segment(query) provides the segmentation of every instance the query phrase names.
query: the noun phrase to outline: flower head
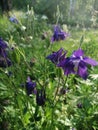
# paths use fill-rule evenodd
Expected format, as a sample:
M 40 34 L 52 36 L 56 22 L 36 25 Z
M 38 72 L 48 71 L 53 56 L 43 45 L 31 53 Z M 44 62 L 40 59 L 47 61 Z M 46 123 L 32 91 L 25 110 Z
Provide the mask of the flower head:
M 73 65 L 74 63 L 74 69 L 76 69 L 76 74 L 77 74 L 84 79 L 87 79 L 88 74 L 87 71 L 87 66 L 88 64 L 92 66 L 94 66 L 98 65 L 98 62 L 88 57 L 84 56 L 84 54 L 83 50 L 79 49 L 75 51 L 74 51 L 72 55 Z
M 58 66 L 58 67 L 62 67 L 63 71 L 64 69 L 64 74 L 68 76 L 68 75 L 73 73 L 74 74 L 75 73 L 74 68 L 73 62 L 71 61 L 69 57 L 66 58 L 59 63 Z
M 84 79 L 86 80 L 88 75 L 87 70 L 87 66 L 88 64 L 92 66 L 94 66 L 98 65 L 98 62 L 88 57 L 86 57 L 85 58 L 84 53 L 82 49 L 77 49 L 79 50 L 74 51 L 72 55 L 69 57 L 68 57 L 61 62 L 59 63 L 58 67 L 62 67 L 63 71 L 64 69 L 64 74 L 67 75 L 73 73 L 78 75 Z
M 8 47 L 6 43 L 4 42 L 2 38 L 0 38 L 0 52 L 2 48 L 3 49 L 6 49 Z
M 31 82 L 33 81 L 29 78 L 31 77 L 28 77 L 26 83 L 26 87 L 27 95 L 29 95 L 33 93 L 36 94 L 36 89 L 35 86 L 36 88 L 36 83 L 35 82 Z
M 14 23 L 18 24 L 19 23 L 15 16 L 11 17 L 10 16 L 9 20 Z
M 82 107 L 83 109 L 83 104 L 82 103 L 78 103 L 77 106 L 77 107 L 81 109 Z
M 7 67 L 11 66 L 12 63 L 10 59 L 8 58 L 6 58 L 0 57 L 0 67 L 6 68 Z
M 38 90 L 37 93 L 36 97 L 36 101 L 39 106 L 41 106 L 45 105 L 46 96 L 45 91 L 46 90 L 40 89 L 42 90 Z
M 69 35 L 69 34 L 60 29 L 60 27 L 56 25 L 54 28 L 54 33 L 51 39 L 52 42 L 61 40 L 65 40 Z
M 0 67 L 5 67 L 3 68 L 8 67 L 12 64 L 10 59 L 8 58 L 6 48 L 8 48 L 7 44 L 4 42 L 2 38 L 0 38 Z
M 6 48 L 8 48 L 7 44 L 4 42 L 2 38 L 0 38 L 0 56 L 5 58 L 6 56 L 7 58 Z
M 65 51 L 63 55 L 63 49 L 62 48 L 60 49 L 56 52 L 54 52 L 48 56 L 46 58 L 50 60 L 56 65 L 60 62 L 65 58 L 66 53 Z

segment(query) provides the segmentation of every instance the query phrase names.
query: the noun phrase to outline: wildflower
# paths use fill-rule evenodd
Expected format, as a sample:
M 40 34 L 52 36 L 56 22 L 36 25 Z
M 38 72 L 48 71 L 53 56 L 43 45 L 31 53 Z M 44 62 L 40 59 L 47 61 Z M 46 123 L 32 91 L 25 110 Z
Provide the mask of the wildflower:
M 3 68 L 8 67 L 11 65 L 11 62 L 7 55 L 6 47 L 7 48 L 8 48 L 7 44 L 4 42 L 2 38 L 0 38 L 0 67 L 5 67 Z
M 6 58 L 0 57 L 0 67 L 4 67 L 5 68 L 11 66 L 12 63 L 11 63 L 10 59 Z
M 69 88 L 64 88 L 63 86 L 60 90 L 60 94 L 62 95 L 66 94 L 69 90 Z
M 8 47 L 6 43 L 4 42 L 2 38 L 0 38 L 0 56 L 6 57 L 6 53 L 5 49 Z
M 78 75 L 84 79 L 86 80 L 88 75 L 87 70 L 87 64 L 91 64 L 89 65 L 94 66 L 98 65 L 98 62 L 97 62 L 94 60 L 88 57 L 84 56 L 84 53 L 82 49 L 77 49 L 79 50 L 74 51 L 72 55 L 70 56 L 72 57 L 68 57 L 66 58 L 61 62 L 59 63 L 58 67 L 62 67 L 64 71 L 64 74 L 67 75 L 73 73 Z
M 27 95 L 29 95 L 33 93 L 36 94 L 36 90 L 35 86 L 36 88 L 36 83 L 31 81 L 30 77 L 28 77 L 26 83 L 26 87 Z
M 6 43 L 4 42 L 2 38 L 0 38 L 0 52 L 2 48 L 3 49 L 6 49 L 8 47 Z
M 57 66 L 60 67 L 62 67 L 63 71 L 64 69 L 64 74 L 68 76 L 68 75 L 73 73 L 74 74 L 75 73 L 74 69 L 74 65 L 72 61 L 68 56 L 67 58 L 66 58 L 60 62 Z
M 9 20 L 14 23 L 18 24 L 19 23 L 15 16 L 11 17 L 10 16 Z
M 82 103 L 78 103 L 77 106 L 79 108 L 83 108 L 83 107 Z
M 45 105 L 46 96 L 45 91 L 46 90 L 40 89 L 42 90 L 38 90 L 37 93 L 36 97 L 36 101 L 39 106 L 41 106 Z
M 63 55 L 62 52 L 63 54 L 63 49 L 62 48 L 60 49 L 56 52 L 54 52 L 46 57 L 46 58 L 50 60 L 56 65 L 65 58 L 66 53 L 65 51 Z
M 76 69 L 76 74 L 77 74 L 84 79 L 87 79 L 88 74 L 87 73 L 87 64 L 91 64 L 89 65 L 94 66 L 98 65 L 98 62 L 97 62 L 94 60 L 88 57 L 84 56 L 84 54 L 83 50 L 79 49 L 78 50 L 73 52 L 72 58 L 74 66 L 74 69 Z
M 7 56 L 7 51 L 4 49 L 0 49 L 0 57 L 6 58 Z
M 54 33 L 51 39 L 52 42 L 61 40 L 65 40 L 69 35 L 69 34 L 60 29 L 60 27 L 56 25 L 54 29 Z

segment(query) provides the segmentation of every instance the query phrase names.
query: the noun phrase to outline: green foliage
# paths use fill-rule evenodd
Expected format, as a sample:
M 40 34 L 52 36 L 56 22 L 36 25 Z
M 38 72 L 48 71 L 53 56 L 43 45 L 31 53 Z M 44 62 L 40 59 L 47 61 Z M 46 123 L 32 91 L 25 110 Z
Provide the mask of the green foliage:
M 92 26 L 93 27 L 97 27 L 98 25 L 98 17 L 97 19 L 98 13 L 97 0 L 85 0 L 87 1 L 79 0 L 59 0 L 48 0 L 50 1 L 44 0 L 17 0 L 13 0 L 12 5 L 13 8 L 11 9 L 17 9 L 26 11 L 28 5 L 34 8 L 35 13 L 42 16 L 42 15 L 46 15 L 48 18 L 49 23 L 56 23 L 58 18 L 58 14 L 57 9 L 59 7 L 60 14 L 59 15 L 59 23 L 62 23 L 73 26 L 88 27 Z M 44 5 L 44 9 L 43 7 Z
M 18 1 L 14 0 L 13 1 L 13 8 L 19 9 L 22 10 L 20 9 L 26 10 L 27 6 L 28 5 L 32 6 L 32 0 L 24 0 L 26 1 L 22 0 L 16 0 Z
M 88 67 L 89 76 L 87 80 L 83 80 L 77 76 L 71 74 L 67 79 L 61 69 L 57 68 L 54 64 L 47 60 L 46 61 L 46 56 L 62 47 L 66 50 L 68 50 L 67 56 L 71 56 L 69 55 L 80 46 L 85 51 L 85 55 L 89 56 L 98 61 L 98 57 L 97 53 L 98 49 L 97 40 L 98 40 L 97 35 L 98 31 L 92 30 L 77 30 L 73 28 L 68 28 L 70 33 L 70 37 L 69 37 L 64 41 L 54 42 L 53 45 L 50 41 L 52 35 L 52 31 L 51 26 L 47 24 L 47 20 L 42 20 L 39 15 L 37 20 L 32 8 L 28 9 L 28 13 L 24 13 L 18 17 L 19 23 L 18 25 L 14 23 L 9 22 L 8 18 L 4 17 L 1 17 L 0 22 L 0 35 L 4 40 L 8 41 L 9 48 L 6 50 L 9 52 L 9 56 L 12 62 L 12 66 L 5 68 L 0 68 L 0 125 L 0 129 L 18 130 L 54 130 L 58 129 L 62 130 L 66 129 L 67 130 L 72 130 L 72 128 L 79 130 L 98 130 L 98 66 L 94 67 Z M 27 94 L 26 88 L 25 86 L 28 76 L 30 76 L 32 80 L 37 83 L 37 89 L 45 89 L 46 93 L 46 101 L 44 106 L 38 106 L 36 102 L 36 95 L 33 94 L 29 96 Z M 61 94 L 60 91 L 62 87 L 69 90 L 65 94 Z M 47 32 L 47 36 L 43 41 L 40 36 L 45 32 Z M 8 72 L 12 72 L 11 76 Z M 8 128 L 5 128 L 4 124 L 8 124 L 5 126 Z

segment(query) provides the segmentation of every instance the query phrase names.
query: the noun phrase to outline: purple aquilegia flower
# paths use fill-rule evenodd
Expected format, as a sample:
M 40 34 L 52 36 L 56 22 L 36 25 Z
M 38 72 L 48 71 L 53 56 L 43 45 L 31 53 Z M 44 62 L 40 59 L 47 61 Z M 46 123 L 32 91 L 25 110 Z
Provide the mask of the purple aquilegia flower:
M 65 40 L 69 35 L 69 34 L 60 29 L 60 27 L 56 25 L 54 28 L 54 33 L 51 39 L 51 42 L 62 40 Z
M 88 57 L 85 57 L 84 54 L 83 50 L 79 49 L 75 51 L 74 51 L 72 55 L 73 65 L 74 63 L 74 68 L 76 72 L 76 74 L 83 78 L 83 79 L 87 79 L 88 74 L 87 71 L 87 64 L 91 64 L 89 65 L 94 66 L 98 65 L 98 62 L 97 62 L 94 60 Z
M 79 108 L 83 108 L 83 104 L 82 103 L 78 103 L 77 106 Z
M 85 58 L 84 53 L 82 49 L 77 49 L 79 50 L 74 51 L 72 55 L 71 56 L 71 57 L 66 58 L 61 62 L 59 63 L 58 67 L 62 67 L 64 71 L 64 74 L 67 75 L 73 73 L 79 75 L 81 77 L 86 80 L 88 75 L 87 70 L 87 64 L 91 64 L 89 65 L 94 66 L 98 65 L 98 62 L 97 62 L 94 60 L 88 57 L 86 57 Z
M 45 105 L 46 97 L 45 90 L 42 89 L 37 91 L 36 100 L 37 105 L 41 106 Z
M 48 56 L 46 58 L 50 60 L 56 65 L 65 58 L 66 52 L 65 53 L 64 50 L 62 48 L 60 49 L 56 52 L 54 52 Z M 63 53 L 64 51 L 64 54 L 61 53 Z
M 68 76 L 68 75 L 73 73 L 74 74 L 75 73 L 74 69 L 74 65 L 70 58 L 68 57 L 66 58 L 59 63 L 58 66 L 58 67 L 62 67 L 63 71 L 64 69 L 64 74 Z
M 3 68 L 8 67 L 11 65 L 11 62 L 7 55 L 6 47 L 7 48 L 8 48 L 7 44 L 4 42 L 2 38 L 0 38 L 0 67 L 5 67 Z
M 2 38 L 0 38 L 0 56 L 6 57 L 6 48 L 8 47 L 6 43 L 4 42 Z
M 9 20 L 14 23 L 18 24 L 19 23 L 15 16 L 11 17 L 10 16 Z
M 0 67 L 4 67 L 5 68 L 11 66 L 12 63 L 10 59 L 6 58 L 0 57 Z
M 4 58 L 7 58 L 7 51 L 4 49 L 0 49 L 0 56 Z
M 6 43 L 4 42 L 2 38 L 0 38 L 0 49 L 6 49 L 8 47 Z
M 36 94 L 36 89 L 35 86 L 36 88 L 36 83 L 35 82 L 31 82 L 33 81 L 29 78 L 31 77 L 28 77 L 26 83 L 26 89 L 27 95 L 29 95 L 33 93 Z

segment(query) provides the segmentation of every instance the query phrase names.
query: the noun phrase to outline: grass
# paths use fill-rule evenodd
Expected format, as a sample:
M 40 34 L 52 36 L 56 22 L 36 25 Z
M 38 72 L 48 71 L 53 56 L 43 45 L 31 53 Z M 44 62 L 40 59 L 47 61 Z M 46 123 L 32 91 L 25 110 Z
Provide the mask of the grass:
M 85 52 L 85 55 L 90 57 L 98 61 L 98 43 L 97 45 L 98 38 L 97 34 L 98 30 L 90 29 L 77 29 L 71 28 L 67 31 L 70 33 L 70 37 L 63 41 L 55 42 L 51 45 L 50 41 L 52 34 L 52 26 L 47 24 L 45 21 L 40 21 L 40 19 L 36 20 L 32 19 L 36 16 L 30 15 L 28 16 L 25 12 L 15 11 L 14 9 L 13 14 L 19 19 L 20 23 L 19 25 L 10 22 L 6 16 L 0 17 L 0 35 L 4 40 L 8 42 L 10 49 L 10 57 L 13 62 L 12 66 L 4 69 L 0 68 L 0 80 L 1 78 L 0 86 L 1 84 L 0 90 L 2 91 L 0 94 L 0 100 L 4 101 L 0 107 L 4 111 L 0 115 L 0 123 L 4 121 L 9 123 L 9 129 L 18 130 L 16 129 L 25 130 L 39 129 L 37 130 L 52 129 L 54 130 L 59 129 L 64 130 L 64 129 L 68 130 L 74 128 L 74 127 L 78 130 L 98 130 L 98 123 L 97 119 L 98 115 L 98 108 L 97 104 L 98 100 L 97 96 L 98 94 L 98 83 L 97 79 L 98 71 L 98 66 L 93 68 L 87 67 L 90 74 L 87 80 L 85 81 L 78 77 L 79 76 L 70 75 L 66 82 L 66 76 L 64 76 L 63 71 L 57 69 L 55 65 L 53 65 L 50 61 L 46 60 L 46 56 L 52 53 L 52 51 L 58 51 L 61 47 L 68 51 L 67 57 L 71 55 L 73 51 L 79 48 L 80 43 L 82 43 L 82 48 Z M 39 107 L 41 106 L 36 105 L 36 98 L 33 94 L 29 97 L 27 96 L 24 88 L 20 87 L 20 84 L 25 84 L 28 76 L 30 76 L 32 80 L 37 82 L 37 89 L 45 89 L 47 94 L 45 106 Z M 64 95 L 60 95 L 59 90 L 63 87 L 68 88 L 68 92 Z M 44 32 L 48 32 L 48 37 L 44 40 L 41 39 L 41 34 Z M 76 104 L 82 103 L 83 108 L 78 108 Z M 7 75 L 9 71 L 13 72 L 11 77 Z M 21 30 L 22 25 L 26 27 L 26 30 Z M 5 106 L 6 98 L 9 102 Z M 13 46 L 14 50 L 12 52 L 11 49 Z M 26 16 L 27 18 L 23 17 Z M 29 63 L 32 62 L 32 64 Z

